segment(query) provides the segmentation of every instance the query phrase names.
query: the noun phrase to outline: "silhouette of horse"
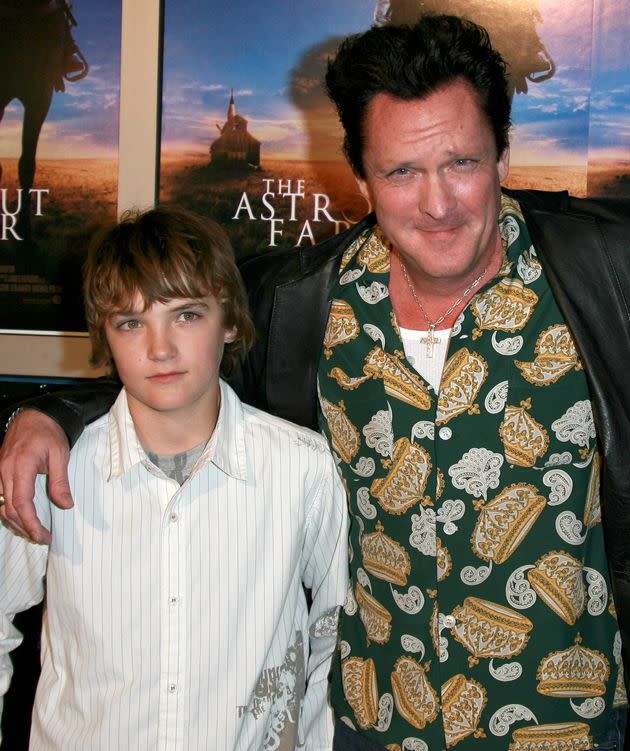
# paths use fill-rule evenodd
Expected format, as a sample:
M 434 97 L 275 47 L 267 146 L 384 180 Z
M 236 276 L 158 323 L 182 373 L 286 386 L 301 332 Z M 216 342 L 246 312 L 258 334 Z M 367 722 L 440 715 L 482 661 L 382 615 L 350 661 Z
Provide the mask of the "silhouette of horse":
M 37 145 L 42 126 L 48 113 L 54 91 L 65 90 L 64 79 L 77 80 L 87 75 L 88 65 L 71 38 L 70 27 L 77 24 L 65 0 L 0 0 L 0 122 L 8 103 L 17 98 L 23 105 L 22 146 L 18 167 L 18 175 L 22 194 L 17 225 L 20 239 L 30 238 L 30 215 L 31 201 L 30 190 L 34 183 Z
M 552 77 L 555 73 L 555 64 L 538 35 L 536 27 L 542 20 L 538 6 L 538 0 L 521 0 L 518 4 L 505 0 L 501 3 L 488 0 L 376 0 L 374 19 L 375 25 L 391 25 L 413 24 L 423 15 L 429 13 L 450 14 L 467 18 L 484 27 L 488 33 L 493 46 L 502 56 L 507 64 L 508 92 L 511 99 L 514 93 L 528 93 L 528 83 L 539 83 Z

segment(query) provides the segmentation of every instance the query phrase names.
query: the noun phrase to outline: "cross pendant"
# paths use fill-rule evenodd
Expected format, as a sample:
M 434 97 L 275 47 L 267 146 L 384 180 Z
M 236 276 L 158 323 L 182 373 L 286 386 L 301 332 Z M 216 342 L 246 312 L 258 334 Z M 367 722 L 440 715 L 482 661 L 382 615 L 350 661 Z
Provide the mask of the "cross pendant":
M 433 349 L 435 344 L 439 341 L 433 332 L 435 331 L 434 326 L 430 326 L 426 335 L 420 339 L 421 343 L 426 345 L 426 358 L 433 358 Z

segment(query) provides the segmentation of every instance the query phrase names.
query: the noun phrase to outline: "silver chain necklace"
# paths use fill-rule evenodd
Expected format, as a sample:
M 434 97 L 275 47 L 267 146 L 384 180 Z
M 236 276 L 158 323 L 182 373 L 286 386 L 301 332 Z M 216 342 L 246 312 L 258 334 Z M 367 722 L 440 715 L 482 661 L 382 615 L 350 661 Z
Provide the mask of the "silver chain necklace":
M 442 315 L 434 321 L 430 320 L 424 308 L 417 295 L 402 259 L 398 256 L 398 261 L 409 290 L 418 308 L 422 314 L 428 327 L 427 335 L 421 338 L 420 342 L 426 345 L 426 358 L 433 358 L 433 346 L 440 341 L 435 335 L 435 329 L 479 284 L 485 276 L 489 267 L 487 265 L 481 273 L 464 291 Z

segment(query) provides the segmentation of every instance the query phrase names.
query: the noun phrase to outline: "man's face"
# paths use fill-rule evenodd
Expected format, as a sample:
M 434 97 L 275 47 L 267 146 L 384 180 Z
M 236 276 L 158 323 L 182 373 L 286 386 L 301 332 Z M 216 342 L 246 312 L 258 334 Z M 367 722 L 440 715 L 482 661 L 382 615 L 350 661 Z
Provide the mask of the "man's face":
M 497 221 L 500 204 L 500 181 L 507 177 L 509 156 L 508 149 L 497 159 L 494 135 L 471 86 L 462 80 L 458 80 L 421 99 L 405 101 L 384 93 L 377 94 L 366 109 L 363 156 L 366 178 L 358 180 L 360 190 L 371 202 L 384 235 L 396 246 L 409 269 L 429 282 L 437 279 L 460 290 L 501 252 Z
M 143 311 L 144 303 L 138 292 L 128 309 L 115 312 L 106 320 L 105 333 L 119 376 L 127 391 L 129 407 L 135 421 L 142 420 L 144 424 L 158 413 L 174 418 L 180 422 L 190 420 L 191 427 L 216 409 L 219 393 L 219 369 L 225 343 L 235 340 L 236 331 L 224 329 L 222 307 L 213 295 L 192 299 L 173 298 L 164 303 L 156 302 Z

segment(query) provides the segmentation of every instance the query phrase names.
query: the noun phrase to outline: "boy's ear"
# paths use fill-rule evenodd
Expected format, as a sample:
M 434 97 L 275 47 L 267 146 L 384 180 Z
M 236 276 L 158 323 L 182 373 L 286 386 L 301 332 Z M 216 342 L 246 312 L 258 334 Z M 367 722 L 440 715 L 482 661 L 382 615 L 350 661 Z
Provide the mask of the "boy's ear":
M 237 328 L 235 326 L 225 330 L 224 335 L 224 343 L 230 343 L 234 342 L 237 336 L 238 332 Z

